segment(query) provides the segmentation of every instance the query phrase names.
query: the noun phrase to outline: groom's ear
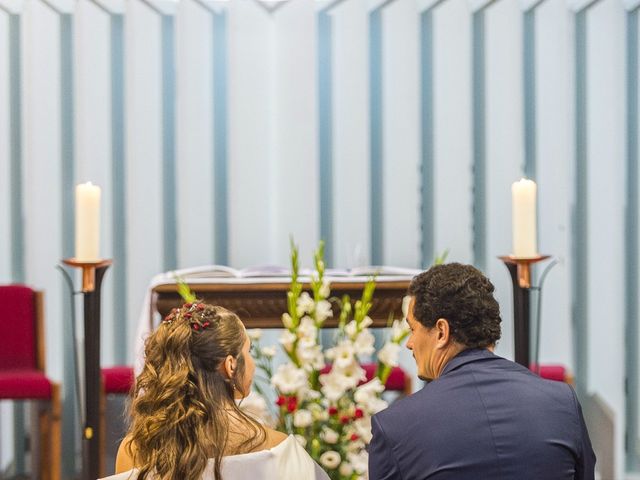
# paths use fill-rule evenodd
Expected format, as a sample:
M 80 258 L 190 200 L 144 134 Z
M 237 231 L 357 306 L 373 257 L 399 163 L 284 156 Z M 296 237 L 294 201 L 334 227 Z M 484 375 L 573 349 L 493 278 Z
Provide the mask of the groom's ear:
M 439 318 L 435 323 L 434 328 L 436 331 L 436 348 L 443 348 L 447 346 L 450 342 L 451 337 L 450 334 L 450 326 L 448 320 L 443 318 Z

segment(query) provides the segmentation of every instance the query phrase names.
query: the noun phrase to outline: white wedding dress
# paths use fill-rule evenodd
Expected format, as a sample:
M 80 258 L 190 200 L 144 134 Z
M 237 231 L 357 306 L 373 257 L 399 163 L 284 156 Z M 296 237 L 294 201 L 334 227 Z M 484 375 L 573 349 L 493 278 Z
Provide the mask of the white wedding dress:
M 329 480 L 328 476 L 295 439 L 291 434 L 287 439 L 271 449 L 244 454 L 223 457 L 222 464 L 222 480 Z M 138 477 L 135 469 L 108 477 L 103 480 L 134 480 Z M 213 460 L 210 460 L 203 474 L 202 480 L 213 480 Z

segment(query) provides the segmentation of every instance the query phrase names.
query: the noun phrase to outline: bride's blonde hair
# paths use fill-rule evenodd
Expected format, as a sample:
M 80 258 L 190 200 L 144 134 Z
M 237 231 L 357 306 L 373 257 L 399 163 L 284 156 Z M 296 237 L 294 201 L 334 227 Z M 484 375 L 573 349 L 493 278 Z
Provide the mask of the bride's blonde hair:
M 206 467 L 209 457 L 214 459 L 214 479 L 221 479 L 221 461 L 224 454 L 250 452 L 266 441 L 266 431 L 260 424 L 242 412 L 234 400 L 234 390 L 239 390 L 244 396 L 250 392 L 243 392 L 245 364 L 242 349 L 247 337 L 243 326 L 237 315 L 221 307 L 194 302 L 173 310 L 145 342 L 145 363 L 142 371 L 136 380 L 131 407 L 131 424 L 128 436 L 133 447 L 134 464 L 139 470 L 139 479 L 151 478 L 160 480 L 199 479 Z M 229 441 L 230 414 L 239 421 L 245 432 L 241 441 L 232 445 Z M 238 360 L 233 378 L 227 378 L 222 363 L 230 355 Z

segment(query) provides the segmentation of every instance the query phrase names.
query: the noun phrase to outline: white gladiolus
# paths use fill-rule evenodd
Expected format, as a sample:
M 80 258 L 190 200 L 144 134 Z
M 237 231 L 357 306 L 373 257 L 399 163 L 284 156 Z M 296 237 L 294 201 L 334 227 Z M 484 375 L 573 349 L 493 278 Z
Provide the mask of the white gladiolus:
M 286 331 L 283 331 L 278 341 L 282 344 L 286 351 L 290 352 L 293 346 L 293 343 L 297 340 L 297 336 L 288 330 L 284 330 Z
M 335 402 L 344 396 L 349 385 L 345 385 L 344 377 L 341 376 L 334 373 L 324 374 L 319 376 L 319 380 L 322 385 L 321 390 L 322 394 L 330 401 Z
M 333 469 L 337 468 L 341 461 L 341 458 L 339 453 L 335 451 L 327 451 L 321 455 L 319 460 L 321 465 L 329 469 Z
M 334 444 L 338 442 L 339 438 L 339 434 L 335 431 L 329 427 L 325 427 L 321 432 L 320 435 L 321 439 L 325 442 L 329 444 Z
M 318 322 L 322 322 L 328 318 L 333 316 L 332 308 L 330 302 L 325 300 L 321 300 L 316 304 L 315 309 L 315 317 Z
M 398 343 L 405 335 L 409 333 L 410 329 L 406 319 L 400 320 L 394 320 L 392 325 L 392 329 L 391 338 L 393 342 Z
M 299 338 L 306 339 L 311 339 L 314 343 L 316 342 L 317 332 L 318 330 L 314 323 L 313 319 L 308 316 L 304 316 L 301 320 L 297 330 L 297 334 Z
M 247 329 L 246 332 L 249 338 L 253 341 L 257 341 L 261 338 L 262 334 L 262 330 L 259 328 L 256 328 L 252 329 Z
M 378 394 L 384 391 L 384 386 L 377 377 L 370 381 L 356 388 L 354 395 L 354 399 L 359 406 L 366 412 L 371 415 L 377 413 L 388 406 L 387 402 L 379 398 Z
M 356 336 L 358 327 L 356 321 L 352 320 L 346 324 L 345 328 L 345 332 L 349 338 L 353 339 Z
M 328 358 L 332 359 L 334 362 L 334 366 L 338 368 L 345 368 L 350 365 L 354 361 L 354 357 L 356 352 L 354 346 L 352 342 L 348 340 L 343 340 L 336 346 L 332 348 L 327 350 L 326 354 Z
M 303 292 L 300 296 L 297 301 L 297 312 L 300 317 L 307 313 L 312 313 L 315 308 L 315 303 L 314 299 L 310 296 L 308 292 Z
M 279 366 L 276 372 L 271 379 L 271 383 L 283 394 L 293 394 L 306 389 L 308 381 L 307 376 L 304 370 L 298 368 L 290 362 Z
M 358 419 L 353 422 L 353 425 L 357 434 L 366 444 L 370 443 L 372 437 L 371 416 L 365 416 L 365 417 Z
M 352 466 L 348 461 L 343 461 L 345 462 L 342 462 L 339 469 L 339 473 L 344 476 L 348 476 L 352 475 L 353 471 L 353 467 Z
M 320 295 L 325 298 L 329 297 L 331 292 L 330 282 L 325 279 L 323 279 L 323 283 L 319 291 Z
M 299 341 L 296 354 L 302 365 L 307 370 L 321 370 L 325 365 L 321 346 L 314 344 L 307 346 L 303 341 Z
M 282 322 L 285 327 L 285 328 L 289 329 L 293 328 L 293 320 L 289 313 L 284 313 L 282 316 Z
M 408 315 L 409 309 L 409 305 L 411 301 L 411 296 L 408 295 L 403 298 L 402 307 L 403 318 L 406 319 Z
M 366 472 L 368 468 L 368 453 L 363 450 L 358 453 L 351 453 L 347 454 L 348 460 L 351 464 L 356 472 L 361 473 Z
M 369 316 L 365 316 L 363 320 L 362 320 L 360 324 L 360 328 L 363 329 L 368 328 L 371 324 L 372 326 L 373 321 Z
M 364 369 L 362 369 L 358 362 L 354 360 L 350 364 L 343 368 L 338 368 L 334 367 L 331 372 L 340 376 L 342 381 L 348 389 L 356 388 L 359 383 L 366 380 L 366 373 Z
M 387 342 L 384 346 L 378 353 L 378 359 L 384 364 L 388 366 L 394 367 L 398 366 L 398 358 L 400 347 L 397 343 Z
M 360 332 L 355 339 L 354 344 L 356 354 L 361 355 L 371 355 L 375 350 L 374 346 L 375 338 L 373 334 L 367 329 Z
M 270 358 L 274 357 L 276 354 L 276 347 L 274 346 L 265 346 L 267 347 L 262 347 L 260 351 L 263 356 Z
M 295 427 L 302 428 L 306 428 L 312 424 L 313 420 L 311 412 L 305 409 L 298 409 L 294 414 L 293 419 L 293 423 Z

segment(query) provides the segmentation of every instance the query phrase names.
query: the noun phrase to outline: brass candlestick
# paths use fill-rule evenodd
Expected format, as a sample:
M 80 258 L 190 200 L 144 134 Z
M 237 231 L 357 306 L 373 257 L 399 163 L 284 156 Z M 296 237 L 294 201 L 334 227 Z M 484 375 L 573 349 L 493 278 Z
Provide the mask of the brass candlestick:
M 112 260 L 106 260 L 104 259 L 92 261 L 81 261 L 74 258 L 62 259 L 63 264 L 76 268 L 82 268 L 82 292 L 85 293 L 93 292 L 95 289 L 95 277 L 96 269 L 103 267 L 107 267 L 112 264 Z
M 527 289 L 531 287 L 531 283 L 530 279 L 531 275 L 531 265 L 545 260 L 551 257 L 548 255 L 539 255 L 532 257 L 519 257 L 512 255 L 504 256 L 497 257 L 506 264 L 514 264 L 517 268 L 517 275 L 518 285 L 522 288 Z
M 497 257 L 504 262 L 511 275 L 513 287 L 514 311 L 514 335 L 515 361 L 528 369 L 530 366 L 530 300 L 531 278 L 531 265 L 549 259 L 550 255 L 537 255 L 533 257 L 517 257 L 513 255 L 509 255 Z
M 82 480 L 92 480 L 104 476 L 104 459 L 100 447 L 100 402 L 102 386 L 102 378 L 100 364 L 101 309 L 101 288 L 102 280 L 107 269 L 113 262 L 108 259 L 101 259 L 94 261 L 80 261 L 74 258 L 62 259 L 64 264 L 74 268 L 82 268 L 82 291 L 84 303 L 84 396 L 83 457 Z

